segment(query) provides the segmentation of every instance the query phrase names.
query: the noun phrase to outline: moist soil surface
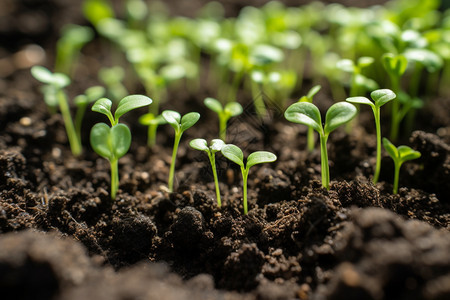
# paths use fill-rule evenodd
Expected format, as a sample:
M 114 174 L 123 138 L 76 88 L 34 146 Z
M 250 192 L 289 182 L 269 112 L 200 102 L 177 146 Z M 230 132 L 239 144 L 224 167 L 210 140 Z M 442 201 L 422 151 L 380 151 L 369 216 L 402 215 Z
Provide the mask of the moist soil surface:
M 227 142 L 239 145 L 246 155 L 257 150 L 271 151 L 279 157 L 275 163 L 252 166 L 249 177 L 249 214 L 243 215 L 241 174 L 237 166 L 217 153 L 217 162 L 223 205 L 220 209 L 216 203 L 212 173 L 206 155 L 187 146 L 191 139 L 201 137 L 209 140 L 216 137 L 218 129 L 216 116 L 201 104 L 209 92 L 205 87 L 193 95 L 182 90 L 173 90 L 163 108 L 182 112 L 199 111 L 202 116 L 199 122 L 183 135 L 177 158 L 175 191 L 169 194 L 167 186 L 174 131 L 167 125 L 159 127 L 157 146 L 151 149 L 146 148 L 146 129 L 135 122 L 146 110 L 135 110 L 122 118 L 130 126 L 133 137 L 131 149 L 119 162 L 120 186 L 116 201 L 109 197 L 109 163 L 93 152 L 89 145 L 89 130 L 98 120 L 98 113 L 87 112 L 83 129 L 84 153 L 76 158 L 71 155 L 62 118 L 49 113 L 29 69 L 17 65 L 17 45 L 5 44 L 0 62 L 11 69 L 0 77 L 0 288 L 3 299 L 450 299 L 450 188 L 450 102 L 448 97 L 434 97 L 418 114 L 416 130 L 404 136 L 401 142 L 423 153 L 421 158 L 407 163 L 402 167 L 399 194 L 392 194 L 393 164 L 389 157 L 383 156 L 380 182 L 374 186 L 371 181 L 375 159 L 375 138 L 371 111 L 363 109 L 350 134 L 341 129 L 332 133 L 328 142 L 331 178 L 330 191 L 320 187 L 320 151 L 305 151 L 306 127 L 283 120 L 282 112 L 274 109 L 264 121 L 256 117 L 248 95 L 241 95 L 244 114 L 230 121 Z M 52 27 L 42 23 L 34 32 L 20 31 L 29 41 L 51 46 L 57 36 Z M 68 94 L 76 95 L 95 83 L 93 71 L 80 67 Z M 56 20 L 66 13 L 74 23 L 79 15 L 67 13 L 74 4 L 67 1 L 49 1 L 45 10 Z M 333 102 L 326 87 L 317 96 L 317 105 L 324 111 Z M 26 1 L 19 1 L 11 12 L 15 16 L 37 11 Z M 89 46 L 80 64 L 88 65 L 92 60 Z M 233 14 L 241 7 L 231 0 L 226 13 Z M 18 31 L 13 25 L 2 33 L 2 40 Z M 305 78 L 303 94 L 313 85 Z M 178 1 L 169 1 L 175 12 Z

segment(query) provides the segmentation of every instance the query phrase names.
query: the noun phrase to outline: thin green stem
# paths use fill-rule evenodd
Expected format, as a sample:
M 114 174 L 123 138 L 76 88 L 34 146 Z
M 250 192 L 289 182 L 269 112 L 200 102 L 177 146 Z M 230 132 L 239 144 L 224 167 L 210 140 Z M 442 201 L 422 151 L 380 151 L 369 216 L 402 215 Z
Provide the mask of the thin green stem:
M 77 156 L 81 154 L 82 150 L 81 144 L 77 137 L 75 129 L 70 112 L 70 110 L 65 93 L 60 89 L 57 94 L 58 98 L 58 102 L 65 125 L 66 131 L 69 141 L 71 151 L 74 156 Z
M 180 140 L 181 140 L 182 132 L 176 132 L 175 134 L 175 138 L 173 150 L 171 163 L 168 182 L 168 187 L 170 192 L 173 192 L 174 179 L 175 167 L 176 157 L 179 144 Z
M 328 136 L 326 135 L 320 135 L 321 158 L 321 168 L 322 182 L 322 186 L 329 190 L 330 188 L 329 181 L 330 183 L 329 168 L 328 161 L 327 146 L 327 142 Z
M 148 124 L 148 129 L 147 136 L 148 134 L 147 141 L 147 145 L 150 149 L 151 148 L 156 144 L 156 134 L 158 126 L 158 124 L 150 124 L 149 126 Z
M 247 195 L 247 185 L 248 171 L 250 170 L 245 169 L 242 167 L 241 166 L 241 170 L 243 178 L 243 204 L 244 214 L 245 216 L 248 212 Z
M 381 136 L 380 115 L 380 108 L 378 107 L 373 107 L 374 119 L 375 117 L 376 133 L 377 142 L 376 151 L 376 164 L 375 171 L 373 179 L 373 183 L 376 184 L 378 181 L 380 172 L 381 164 Z
M 309 152 L 312 152 L 314 149 L 315 144 L 314 133 L 314 129 L 312 127 L 308 127 L 307 136 L 307 148 Z
M 399 126 L 400 124 L 401 118 L 399 118 L 400 103 L 399 102 L 398 98 L 396 98 L 391 101 L 392 102 L 391 111 L 391 125 L 390 138 L 392 141 L 396 141 L 398 137 Z M 392 88 L 393 92 L 397 94 L 398 96 L 399 88 L 399 78 L 396 77 L 392 75 L 389 77 L 391 78 Z
M 225 102 L 227 103 L 231 101 L 235 101 L 236 99 L 237 92 L 243 76 L 244 74 L 244 69 L 242 69 L 242 70 L 235 74 L 234 75 L 232 83 L 229 88 L 228 92 L 228 96 Z
M 226 141 L 226 134 L 227 124 L 228 118 L 225 118 L 227 117 L 220 114 L 219 115 L 219 135 L 221 140 Z
M 111 173 L 111 198 L 113 201 L 116 197 L 116 195 L 119 185 L 118 165 L 118 159 L 113 159 L 115 160 L 110 161 Z
M 88 106 L 83 104 L 79 106 L 76 112 L 75 119 L 75 129 L 78 140 L 81 146 L 81 131 L 83 118 L 87 107 Z
M 216 192 L 216 196 L 218 207 L 221 207 L 221 199 L 219 185 L 218 178 L 216 170 L 215 159 L 215 153 L 211 151 L 208 154 L 210 161 L 212 169 L 215 185 Z
M 393 190 L 393 194 L 397 194 L 398 192 L 399 175 L 400 171 L 401 164 L 397 162 L 394 161 L 395 166 L 394 173 L 394 181 Z

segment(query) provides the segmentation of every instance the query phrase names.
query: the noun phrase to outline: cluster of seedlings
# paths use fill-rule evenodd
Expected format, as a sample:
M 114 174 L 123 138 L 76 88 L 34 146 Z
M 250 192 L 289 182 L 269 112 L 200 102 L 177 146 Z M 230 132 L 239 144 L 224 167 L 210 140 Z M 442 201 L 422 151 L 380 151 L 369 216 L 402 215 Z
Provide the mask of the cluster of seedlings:
M 174 110 L 160 111 L 162 102 L 169 101 L 170 89 L 183 89 L 195 95 L 202 86 L 200 72 L 206 72 L 208 90 L 217 92 L 204 100 L 204 105 L 217 114 L 219 122 L 219 135 L 209 143 L 201 138 L 190 141 L 190 147 L 207 153 L 214 177 L 218 207 L 222 205 L 215 162 L 217 152 L 238 165 L 242 171 L 244 213 L 247 213 L 247 184 L 249 169 L 256 164 L 276 161 L 275 154 L 265 151 L 250 153 L 245 161 L 243 152 L 237 145 L 227 144 L 227 121 L 243 113 L 244 107 L 236 101 L 238 95 L 250 96 L 253 100 L 248 107 L 263 122 L 275 111 L 280 111 L 288 121 L 308 126 L 307 135 L 307 150 L 311 152 L 316 146 L 314 131 L 318 133 L 321 157 L 322 186 L 330 190 L 330 177 L 327 147 L 329 134 L 344 124 L 350 134 L 361 104 L 370 105 L 374 115 L 376 138 L 376 163 L 372 180 L 375 185 L 379 181 L 382 155 L 381 143 L 394 161 L 395 169 L 393 193 L 397 193 L 400 167 L 403 162 L 421 157 L 419 153 L 406 146 L 395 147 L 387 138 L 382 138 L 381 107 L 386 105 L 386 117 L 391 118 L 389 139 L 395 143 L 411 131 L 417 109 L 424 105 L 420 87 L 425 91 L 437 90 L 440 94 L 447 94 L 444 83 L 450 79 L 450 12 L 438 12 L 439 1 L 393 1 L 391 5 L 372 9 L 347 8 L 337 4 L 327 5 L 316 2 L 300 7 L 287 7 L 277 2 L 270 2 L 261 8 L 245 7 L 237 18 L 226 18 L 219 2 L 209 2 L 196 18 L 170 17 L 160 2 L 149 4 L 142 0 L 125 1 L 127 15 L 119 19 L 108 0 L 85 0 L 83 6 L 86 18 L 111 49 L 113 65 L 99 70 L 99 79 L 107 88 L 97 86 L 88 89 L 74 101 L 78 109 L 73 123 L 68 98 L 64 89 L 69 85 L 81 48 L 94 37 L 90 27 L 74 26 L 64 31 L 57 48 L 56 74 L 37 65 L 31 71 L 34 77 L 43 83 L 42 91 L 50 112 L 55 113 L 59 109 L 63 117 L 72 153 L 76 156 L 81 154 L 81 124 L 85 110 L 93 102 L 92 110 L 107 116 L 111 124 L 99 123 L 92 128 L 90 138 L 92 149 L 111 163 L 111 197 L 115 199 L 119 181 L 117 161 L 129 150 L 132 134 L 127 126 L 118 121 L 122 115 L 136 108 L 148 106 L 148 112 L 139 119 L 140 124 L 148 127 L 147 147 L 155 146 L 158 126 L 168 124 L 176 131 L 168 181 L 168 191 L 174 191 L 175 162 L 182 134 L 200 119 L 200 113 L 191 112 L 182 116 Z M 324 82 L 330 89 L 333 99 L 347 99 L 331 105 L 326 113 L 324 124 L 318 107 L 312 101 Z M 147 96 L 129 95 L 125 75 L 138 81 Z M 288 106 L 290 99 L 298 99 L 307 68 L 310 79 L 315 85 L 295 103 Z M 201 56 L 209 56 L 209 69 L 200 68 Z M 410 5 L 417 5 L 416 10 L 409 9 Z M 117 106 L 113 116 L 110 109 Z M 373 101 L 366 98 L 369 92 Z

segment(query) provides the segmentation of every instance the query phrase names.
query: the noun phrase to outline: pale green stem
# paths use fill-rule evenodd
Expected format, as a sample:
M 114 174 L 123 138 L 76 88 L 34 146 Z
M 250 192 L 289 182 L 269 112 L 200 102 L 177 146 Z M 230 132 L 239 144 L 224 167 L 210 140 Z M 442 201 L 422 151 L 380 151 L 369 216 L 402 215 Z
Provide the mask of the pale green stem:
M 210 161 L 213 173 L 215 185 L 217 202 L 219 208 L 220 206 L 221 208 L 221 199 L 219 185 L 218 178 L 216 170 L 215 159 L 215 153 L 211 151 L 212 152 L 208 152 L 208 154 Z
M 401 119 L 399 118 L 399 114 L 400 104 L 398 98 L 396 98 L 392 100 L 391 121 L 391 125 L 390 138 L 392 141 L 396 141 L 398 136 L 399 127 Z M 399 89 L 399 78 L 398 78 L 394 76 L 389 76 L 391 77 L 392 87 L 394 92 L 398 95 Z
M 329 190 L 330 188 L 329 184 L 330 180 L 329 171 L 328 159 L 327 148 L 327 143 L 328 135 L 320 135 L 321 158 L 321 168 L 322 182 L 322 186 Z
M 399 175 L 401 164 L 394 161 L 395 166 L 394 173 L 394 181 L 393 190 L 393 194 L 397 194 L 398 192 Z
M 243 204 L 244 214 L 245 216 L 248 212 L 247 195 L 247 185 L 248 171 L 250 170 L 242 168 L 241 166 L 241 170 L 243 178 Z
M 228 118 L 227 118 L 224 116 L 219 115 L 219 135 L 221 140 L 226 141 L 226 134 L 227 124 Z
M 151 148 L 156 144 L 156 134 L 158 126 L 158 124 L 151 124 L 149 125 L 148 126 L 148 130 L 147 145 L 150 149 Z
M 116 195 L 119 185 L 118 165 L 118 159 L 113 159 L 115 160 L 110 161 L 111 173 L 111 199 L 113 199 L 113 201 L 116 197 Z
M 380 115 L 380 108 L 376 106 L 373 110 L 375 120 L 376 130 L 377 145 L 376 152 L 376 164 L 375 171 L 373 179 L 373 183 L 376 184 L 378 181 L 380 172 L 381 164 L 381 136 Z
M 176 157 L 179 144 L 180 140 L 181 140 L 182 132 L 176 132 L 175 134 L 175 138 L 172 156 L 172 158 L 169 175 L 168 183 L 168 187 L 170 192 L 173 192 L 174 179 L 175 167 Z
M 307 138 L 307 148 L 309 152 L 312 152 L 314 149 L 315 144 L 314 133 L 314 129 L 312 127 L 308 127 Z
M 81 155 L 82 149 L 81 144 L 77 137 L 75 129 L 70 112 L 70 110 L 65 93 L 61 89 L 58 92 L 58 99 L 59 105 L 64 122 L 72 154 L 75 156 Z
M 75 129 L 77 137 L 79 141 L 80 146 L 81 144 L 81 131 L 83 118 L 87 107 L 88 106 L 83 104 L 79 106 L 76 112 L 75 119 Z
M 235 101 L 236 99 L 237 92 L 243 76 L 244 74 L 244 69 L 238 72 L 239 73 L 234 74 L 233 80 L 231 85 L 229 88 L 228 92 L 228 96 L 225 102 L 227 103 L 231 101 Z
M 261 118 L 265 116 L 266 112 L 266 108 L 264 103 L 262 90 L 261 85 L 257 83 L 252 81 L 251 86 L 252 93 L 253 98 L 253 102 L 257 116 Z

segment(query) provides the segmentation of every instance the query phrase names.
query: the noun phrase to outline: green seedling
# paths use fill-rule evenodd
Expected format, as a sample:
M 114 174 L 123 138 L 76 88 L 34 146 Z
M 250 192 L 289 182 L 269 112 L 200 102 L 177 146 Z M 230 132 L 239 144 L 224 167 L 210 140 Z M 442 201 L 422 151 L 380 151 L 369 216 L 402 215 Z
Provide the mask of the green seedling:
M 243 179 L 243 206 L 245 216 L 248 212 L 247 197 L 247 182 L 249 170 L 251 167 L 257 164 L 273 162 L 276 161 L 277 157 L 276 155 L 270 152 L 264 151 L 258 151 L 254 152 L 249 155 L 245 164 L 242 150 L 238 147 L 232 144 L 228 144 L 222 147 L 221 153 L 227 158 L 240 166 Z
M 315 85 L 317 86 L 312 87 L 307 94 L 307 95 L 301 97 L 298 102 L 303 102 L 312 103 L 313 101 L 313 97 L 318 93 L 321 88 L 321 86 L 319 85 Z M 314 128 L 308 126 L 307 139 L 307 147 L 308 151 L 312 152 L 314 149 L 315 142 L 314 135 Z
M 403 146 L 395 147 L 387 138 L 383 138 L 383 145 L 385 149 L 393 160 L 394 162 L 394 180 L 393 193 L 396 194 L 398 193 L 398 186 L 400 169 L 402 164 L 407 161 L 415 159 L 420 158 L 421 154 L 420 152 L 414 150 L 407 146 L 401 145 Z
M 314 104 L 306 102 L 293 103 L 285 112 L 285 117 L 288 121 L 312 127 L 319 133 L 321 154 L 321 162 L 322 186 L 329 190 L 330 188 L 329 182 L 330 182 L 327 148 L 327 141 L 330 133 L 343 124 L 347 123 L 355 117 L 357 113 L 357 110 L 354 105 L 346 102 L 339 102 L 332 105 L 327 111 L 325 121 L 325 125 L 323 128 L 320 112 L 318 108 Z
M 107 92 L 114 102 L 116 102 L 125 97 L 128 93 L 127 89 L 122 83 L 125 76 L 125 72 L 123 68 L 119 66 L 108 68 L 103 68 L 99 70 L 98 76 L 101 81 L 105 84 L 107 88 Z
M 84 116 L 86 110 L 89 104 L 94 102 L 104 96 L 106 90 L 101 86 L 94 86 L 86 89 L 85 93 L 74 98 L 74 101 L 77 107 L 77 110 L 75 116 L 75 124 L 74 124 L 77 137 L 81 143 L 81 133 L 82 123 Z
M 149 98 L 142 95 L 131 95 L 121 99 L 113 116 L 111 111 L 112 101 L 106 98 L 101 98 L 94 103 L 92 110 L 93 111 L 106 115 L 111 123 L 111 127 L 104 123 L 98 123 L 92 127 L 90 135 L 90 142 L 93 149 L 96 153 L 108 160 L 109 160 L 111 169 L 111 197 L 114 201 L 119 185 L 118 160 L 127 153 L 131 144 L 131 133 L 127 125 L 119 122 L 119 118 L 126 113 L 134 109 L 150 105 L 153 101 Z
M 151 148 L 156 144 L 156 134 L 158 126 L 161 125 L 165 124 L 168 122 L 161 116 L 163 115 L 158 115 L 156 116 L 152 113 L 148 113 L 143 115 L 139 118 L 139 123 L 145 126 L 148 126 L 147 141 L 147 145 L 150 149 Z
M 109 19 L 114 18 L 114 11 L 111 4 L 109 0 L 84 0 L 83 5 L 83 13 L 86 19 L 90 22 L 97 27 L 99 22 L 105 19 Z
M 242 114 L 243 110 L 242 106 L 237 102 L 229 102 L 223 107 L 221 103 L 217 100 L 209 97 L 204 100 L 205 107 L 206 106 L 217 114 L 219 118 L 219 135 L 222 140 L 226 141 L 226 137 L 227 123 L 230 118 Z
M 375 101 L 373 102 L 365 97 L 350 97 L 345 100 L 352 103 L 360 104 L 364 104 L 369 105 L 372 109 L 374 116 L 376 128 L 377 141 L 377 145 L 376 164 L 375 171 L 373 179 L 373 183 L 376 184 L 378 181 L 380 172 L 381 164 L 381 137 L 380 114 L 380 110 L 383 105 L 387 103 L 396 98 L 396 94 L 392 91 L 388 89 L 381 89 L 371 92 L 371 98 Z
M 196 112 L 187 113 L 182 117 L 178 112 L 170 110 L 166 110 L 162 112 L 163 118 L 174 128 L 175 132 L 175 138 L 174 143 L 171 163 L 168 182 L 168 187 L 170 192 L 172 192 L 174 183 L 175 164 L 177 152 L 180 140 L 183 133 L 185 131 L 194 125 L 200 119 L 200 114 Z
M 55 71 L 70 75 L 73 73 L 73 69 L 76 61 L 79 55 L 80 51 L 83 46 L 94 38 L 94 32 L 90 27 L 70 24 L 63 28 L 62 33 L 62 37 L 58 40 L 56 52 Z
M 44 67 L 40 66 L 35 66 L 31 68 L 31 75 L 39 81 L 46 84 L 43 88 L 45 102 L 50 108 L 50 110 L 54 110 L 57 103 L 61 112 L 64 122 L 72 154 L 76 156 L 80 155 L 82 151 L 82 147 L 77 135 L 70 111 L 70 109 L 66 93 L 64 92 L 64 88 L 70 84 L 70 80 L 68 76 L 62 73 L 53 73 Z
M 351 79 L 350 90 L 349 94 L 351 98 L 369 90 L 374 90 L 378 88 L 378 84 L 373 80 L 369 78 L 362 74 L 364 69 L 366 69 L 374 63 L 374 58 L 370 57 L 360 57 L 355 64 L 352 60 L 348 59 L 343 59 L 337 62 L 337 67 L 343 71 L 347 72 L 351 74 Z
M 205 151 L 207 154 L 211 164 L 215 184 L 217 203 L 219 208 L 221 205 L 221 201 L 219 185 L 216 168 L 215 159 L 215 153 L 221 151 L 225 144 L 221 139 L 213 139 L 209 147 L 205 139 L 194 139 L 188 144 L 193 148 L 200 151 Z

